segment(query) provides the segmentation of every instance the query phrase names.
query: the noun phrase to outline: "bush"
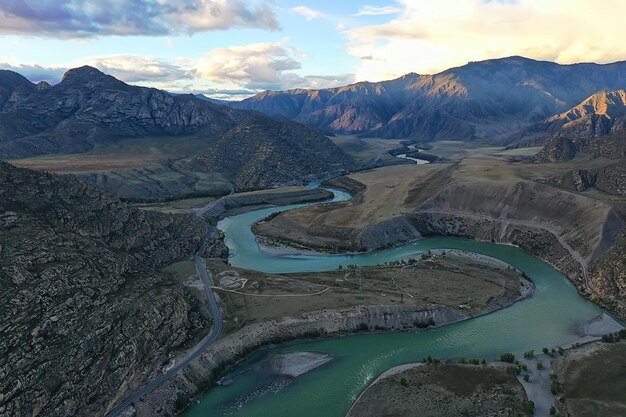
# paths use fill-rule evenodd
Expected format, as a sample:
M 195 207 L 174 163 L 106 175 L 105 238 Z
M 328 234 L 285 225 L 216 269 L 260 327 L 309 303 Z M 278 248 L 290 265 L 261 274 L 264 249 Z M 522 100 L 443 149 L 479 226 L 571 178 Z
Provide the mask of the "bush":
M 186 408 L 188 404 L 190 399 L 189 395 L 188 395 L 184 393 L 179 393 L 175 402 L 175 408 L 177 411 L 181 411 Z
M 537 369 L 539 370 L 543 370 L 544 368 L 543 362 L 539 361 L 537 363 Z
M 515 361 L 515 355 L 514 355 L 511 353 L 505 353 L 500 356 L 500 360 L 503 362 L 512 363 Z
M 532 350 L 528 351 L 524 353 L 524 357 L 525 359 L 529 359 L 533 358 L 534 354 L 534 352 L 535 351 Z
M 529 374 L 525 374 L 523 377 L 523 378 L 525 382 L 529 382 Z
M 549 412 L 550 415 L 556 415 L 556 408 L 553 406 L 551 406 Z
M 407 387 L 408 387 L 408 385 L 407 380 L 403 377 L 402 379 L 401 377 L 400 383 L 402 386 Z

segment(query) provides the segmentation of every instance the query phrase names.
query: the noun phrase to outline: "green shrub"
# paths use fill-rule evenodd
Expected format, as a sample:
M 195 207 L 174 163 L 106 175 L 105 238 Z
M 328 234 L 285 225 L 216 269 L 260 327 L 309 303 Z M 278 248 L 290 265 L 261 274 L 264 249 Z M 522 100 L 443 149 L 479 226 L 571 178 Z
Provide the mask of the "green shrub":
M 514 355 L 511 353 L 505 353 L 500 356 L 500 360 L 503 362 L 512 363 L 515 361 L 515 355 Z

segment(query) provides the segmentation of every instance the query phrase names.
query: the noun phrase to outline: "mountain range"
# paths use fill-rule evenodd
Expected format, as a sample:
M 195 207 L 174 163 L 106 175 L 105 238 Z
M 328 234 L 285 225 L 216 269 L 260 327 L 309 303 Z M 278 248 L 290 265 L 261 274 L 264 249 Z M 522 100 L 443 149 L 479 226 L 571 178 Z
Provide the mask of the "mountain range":
M 352 167 L 352 159 L 326 137 L 312 128 L 286 120 L 273 119 L 255 112 L 233 109 L 190 94 L 172 94 L 161 90 L 129 85 L 92 67 L 86 66 L 67 71 L 61 82 L 53 86 L 46 83 L 34 84 L 15 72 L 0 70 L 0 159 L 13 159 L 48 154 L 66 154 L 86 152 L 96 147 L 109 145 L 121 139 L 169 137 L 193 139 L 195 144 L 186 156 L 195 162 L 181 162 L 181 166 L 192 166 L 198 172 L 215 172 L 228 179 L 237 179 L 233 188 L 267 187 L 301 179 L 309 175 L 316 176 Z M 183 173 L 182 182 L 199 181 L 191 173 Z M 233 161 L 233 155 L 238 155 L 246 160 Z M 247 167 L 247 172 L 241 172 L 242 167 Z M 247 174 L 255 177 L 246 179 Z
M 255 110 L 271 115 L 280 115 L 318 128 L 327 132 L 389 138 L 408 138 L 423 142 L 447 139 L 461 140 L 484 139 L 505 144 L 513 141 L 512 134 L 554 116 L 568 111 L 596 93 L 626 89 L 626 61 L 603 65 L 588 63 L 565 65 L 516 57 L 473 62 L 432 75 L 422 75 L 411 73 L 393 80 L 377 82 L 362 82 L 342 87 L 314 90 L 265 91 L 245 100 L 229 104 L 233 108 Z

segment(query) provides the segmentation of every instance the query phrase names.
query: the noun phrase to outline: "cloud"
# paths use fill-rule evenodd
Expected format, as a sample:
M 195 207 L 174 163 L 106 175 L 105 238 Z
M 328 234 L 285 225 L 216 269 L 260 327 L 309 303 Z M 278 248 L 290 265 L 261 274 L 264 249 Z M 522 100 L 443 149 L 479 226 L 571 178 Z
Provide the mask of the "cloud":
M 138 55 L 112 55 L 108 56 L 92 57 L 58 66 L 45 67 L 35 64 L 15 63 L 0 63 L 0 68 L 14 71 L 20 73 L 32 82 L 46 81 L 54 85 L 61 80 L 63 75 L 68 69 L 86 65 L 92 66 L 125 82 L 145 84 L 157 83 L 161 84 L 179 82 L 183 80 L 193 80 L 196 76 L 196 70 L 155 58 Z
M 317 89 L 340 86 L 354 82 L 355 78 L 354 74 L 323 74 L 301 75 L 296 72 L 303 67 L 299 59 L 306 57 L 298 50 L 287 46 L 286 41 L 270 43 L 257 43 L 213 49 L 196 59 L 179 58 L 173 62 L 148 56 L 127 54 L 89 57 L 81 60 L 50 67 L 20 63 L 12 63 L 0 64 L 0 68 L 5 68 L 21 73 L 34 82 L 45 80 L 53 84 L 58 83 L 67 69 L 86 65 L 90 65 L 127 83 L 159 88 L 174 92 L 202 93 L 214 98 L 225 99 L 241 99 L 267 89 L 280 90 L 298 88 L 306 88 Z
M 375 16 L 395 14 L 402 12 L 401 8 L 393 6 L 382 6 L 380 7 L 368 5 L 364 5 L 363 7 L 359 8 L 358 12 L 353 16 Z
M 250 88 L 276 88 L 286 76 L 284 72 L 298 69 L 302 66 L 293 56 L 291 52 L 280 42 L 276 43 L 257 43 L 240 46 L 234 46 L 226 48 L 217 48 L 210 51 L 195 63 L 199 76 L 207 80 L 218 83 L 232 83 Z
M 413 71 L 421 73 L 433 73 L 471 61 L 515 55 L 566 63 L 589 61 L 604 63 L 624 59 L 626 55 L 626 26 L 623 21 L 626 4 L 621 0 L 605 0 L 600 8 L 595 0 L 518 0 L 514 1 L 456 0 L 439 0 L 435 2 L 416 0 L 399 0 L 398 5 L 402 10 L 399 15 L 386 23 L 351 28 L 343 32 L 347 37 L 347 52 L 361 61 L 356 73 L 358 80 L 374 80 L 388 79 Z
M 46 81 L 51 84 L 55 84 L 59 82 L 67 68 L 63 67 L 46 67 L 35 64 L 12 63 L 6 62 L 2 62 L 0 65 L 0 69 L 8 70 L 16 72 L 22 75 L 32 82 Z
M 20 0 L 1 0 L 0 5 L 0 34 L 14 34 L 57 37 L 62 38 L 103 36 L 108 35 L 153 35 L 186 34 L 238 27 L 250 27 L 273 30 L 280 28 L 274 11 L 266 1 L 254 2 L 242 0 L 121 0 L 111 1 L 89 0 L 34 0 L 27 2 Z
M 298 50 L 286 47 L 283 41 L 274 43 L 257 43 L 226 48 L 215 48 L 193 63 L 199 78 L 205 80 L 222 85 L 231 85 L 238 86 L 251 91 L 258 91 L 268 89 L 278 90 L 296 88 L 323 88 L 346 84 L 354 81 L 354 74 L 324 75 L 310 75 L 302 76 L 296 73 L 302 66 L 297 58 L 300 54 Z
M 81 62 L 80 64 L 90 65 L 125 82 L 130 83 L 161 82 L 162 83 L 183 80 L 190 80 L 196 77 L 196 70 L 155 58 L 138 55 L 114 55 L 89 58 Z
M 295 13 L 305 17 L 307 21 L 309 21 L 318 18 L 322 17 L 325 15 L 321 11 L 315 10 L 305 6 L 299 6 L 291 8 L 291 11 Z

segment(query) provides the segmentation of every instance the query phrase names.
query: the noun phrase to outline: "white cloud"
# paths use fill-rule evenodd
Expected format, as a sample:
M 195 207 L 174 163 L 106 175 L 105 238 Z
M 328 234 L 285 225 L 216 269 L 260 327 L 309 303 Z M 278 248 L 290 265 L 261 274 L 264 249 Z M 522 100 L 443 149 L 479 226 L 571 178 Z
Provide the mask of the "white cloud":
M 359 9 L 355 16 L 374 16 L 396 14 L 402 12 L 401 8 L 394 6 L 377 6 L 365 5 Z
M 307 21 L 308 21 L 325 16 L 324 15 L 324 13 L 320 11 L 312 9 L 308 7 L 304 6 L 299 6 L 291 8 L 291 11 L 295 13 L 305 17 Z
M 302 67 L 298 57 L 302 55 L 297 49 L 286 47 L 284 41 L 273 43 L 259 43 L 213 49 L 204 55 L 200 60 L 194 61 L 192 65 L 196 69 L 198 78 L 224 86 L 234 86 L 250 91 L 258 91 L 268 89 L 274 89 L 279 90 L 295 88 L 324 88 L 347 84 L 354 81 L 354 74 L 312 75 L 299 75 L 296 71 Z
M 281 85 L 281 81 L 286 77 L 286 72 L 298 69 L 302 66 L 281 41 L 276 43 L 258 43 L 214 49 L 205 54 L 202 58 L 194 63 L 200 77 L 216 83 L 232 83 L 250 88 L 276 88 Z
M 160 83 L 194 79 L 196 70 L 192 68 L 187 68 L 177 64 L 154 58 L 141 55 L 128 55 L 114 55 L 88 58 L 80 62 L 71 63 L 70 67 L 82 65 L 90 65 L 121 80 L 129 83 L 152 82 L 160 82 Z
M 626 5 L 622 0 L 603 0 L 601 8 L 596 0 L 526 0 L 504 1 L 464 0 L 439 0 L 435 2 L 416 0 L 402 0 L 397 3 L 403 8 L 398 17 L 384 24 L 356 27 L 345 31 L 348 53 L 360 59 L 357 75 L 358 80 L 376 80 L 387 79 L 413 71 L 421 73 L 432 73 L 472 61 L 514 55 L 522 55 L 530 58 L 552 60 L 561 63 L 590 61 L 606 63 L 626 58 L 626 27 L 623 23 Z
M 67 69 L 86 65 L 90 65 L 127 83 L 135 84 L 163 89 L 174 92 L 205 93 L 215 98 L 228 99 L 240 99 L 266 89 L 280 90 L 298 88 L 323 88 L 339 86 L 355 82 L 354 74 L 340 74 L 302 75 L 297 72 L 302 66 L 300 59 L 308 58 L 300 50 L 286 46 L 286 40 L 281 42 L 251 44 L 212 49 L 197 59 L 179 58 L 174 62 L 141 55 L 113 55 L 89 57 L 82 60 L 49 67 L 12 62 L 0 64 L 0 68 L 10 69 L 24 75 L 32 81 L 46 80 L 53 84 L 57 83 Z
M 122 0 L 112 1 L 90 0 L 59 0 L 55 1 L 37 0 L 26 2 L 22 0 L 1 0 L 0 5 L 0 34 L 17 34 L 31 36 L 44 36 L 64 38 L 115 35 L 121 36 L 134 35 L 150 35 L 187 34 L 238 27 L 253 27 L 272 30 L 280 28 L 274 11 L 267 1 L 229 0 L 146 0 L 134 1 Z

